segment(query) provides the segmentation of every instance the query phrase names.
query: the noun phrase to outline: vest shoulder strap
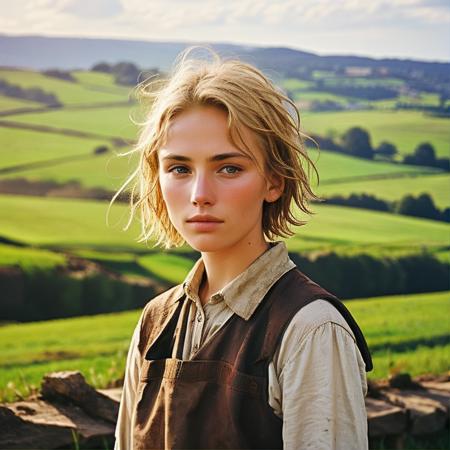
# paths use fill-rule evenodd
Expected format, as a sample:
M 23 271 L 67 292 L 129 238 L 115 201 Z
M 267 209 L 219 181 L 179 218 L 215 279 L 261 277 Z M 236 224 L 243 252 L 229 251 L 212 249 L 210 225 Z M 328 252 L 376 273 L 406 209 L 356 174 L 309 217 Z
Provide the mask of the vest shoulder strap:
M 355 335 L 356 342 L 366 365 L 366 372 L 371 371 L 373 367 L 370 353 L 363 334 L 355 320 L 344 304 L 335 296 L 314 282 L 297 268 L 293 268 L 280 278 L 280 279 L 269 292 L 270 300 L 267 305 L 270 320 L 258 360 L 266 359 L 271 360 L 280 344 L 287 327 L 294 316 L 301 308 L 318 299 L 323 299 L 329 301 L 342 315 Z

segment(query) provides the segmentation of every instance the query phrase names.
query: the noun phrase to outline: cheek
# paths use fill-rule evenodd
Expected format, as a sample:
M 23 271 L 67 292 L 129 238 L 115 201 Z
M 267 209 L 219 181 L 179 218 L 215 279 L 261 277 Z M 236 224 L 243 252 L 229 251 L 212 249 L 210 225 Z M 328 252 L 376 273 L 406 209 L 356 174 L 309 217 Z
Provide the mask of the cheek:
M 176 183 L 172 182 L 164 175 L 160 175 L 159 182 L 162 195 L 163 199 L 169 206 L 176 203 L 176 199 L 181 200 L 183 192 L 186 192 L 180 187 L 180 183 Z
M 253 175 L 248 177 L 243 177 L 239 180 L 235 180 L 228 188 L 222 191 L 226 199 L 236 205 L 236 207 L 246 210 L 252 210 L 262 208 L 262 204 L 264 199 L 264 180 L 258 176 Z

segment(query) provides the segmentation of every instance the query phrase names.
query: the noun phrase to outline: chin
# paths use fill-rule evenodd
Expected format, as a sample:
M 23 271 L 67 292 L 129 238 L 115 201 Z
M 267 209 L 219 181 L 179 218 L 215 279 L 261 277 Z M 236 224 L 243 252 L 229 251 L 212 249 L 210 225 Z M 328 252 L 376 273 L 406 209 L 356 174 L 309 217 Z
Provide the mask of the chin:
M 223 236 L 214 236 L 211 234 L 204 234 L 206 235 L 184 238 L 190 247 L 197 251 L 202 253 L 215 252 L 223 250 L 228 246 L 224 241 Z

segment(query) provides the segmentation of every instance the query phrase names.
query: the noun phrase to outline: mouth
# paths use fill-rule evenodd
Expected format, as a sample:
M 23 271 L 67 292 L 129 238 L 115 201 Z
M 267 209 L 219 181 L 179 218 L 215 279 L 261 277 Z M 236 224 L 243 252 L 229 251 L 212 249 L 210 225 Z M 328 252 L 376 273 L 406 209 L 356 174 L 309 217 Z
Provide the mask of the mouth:
M 191 227 L 194 232 L 199 233 L 203 233 L 214 232 L 219 229 L 223 221 L 215 217 L 211 216 L 194 216 L 187 220 L 187 224 Z
M 217 218 L 209 216 L 203 216 L 205 217 L 198 216 L 194 216 L 186 221 L 186 222 L 191 223 L 222 223 L 223 221 Z

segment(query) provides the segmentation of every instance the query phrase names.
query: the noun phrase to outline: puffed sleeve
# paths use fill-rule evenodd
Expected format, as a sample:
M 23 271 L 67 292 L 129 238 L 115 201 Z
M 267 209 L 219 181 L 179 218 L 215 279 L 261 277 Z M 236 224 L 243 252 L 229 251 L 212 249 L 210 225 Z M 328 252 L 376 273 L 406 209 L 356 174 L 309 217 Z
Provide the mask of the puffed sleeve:
M 133 444 L 132 440 L 133 432 L 133 415 L 136 392 L 138 384 L 141 364 L 141 356 L 138 348 L 142 315 L 135 329 L 132 337 L 128 352 L 126 364 L 123 388 L 116 427 L 115 432 L 115 445 L 114 450 L 133 450 Z

